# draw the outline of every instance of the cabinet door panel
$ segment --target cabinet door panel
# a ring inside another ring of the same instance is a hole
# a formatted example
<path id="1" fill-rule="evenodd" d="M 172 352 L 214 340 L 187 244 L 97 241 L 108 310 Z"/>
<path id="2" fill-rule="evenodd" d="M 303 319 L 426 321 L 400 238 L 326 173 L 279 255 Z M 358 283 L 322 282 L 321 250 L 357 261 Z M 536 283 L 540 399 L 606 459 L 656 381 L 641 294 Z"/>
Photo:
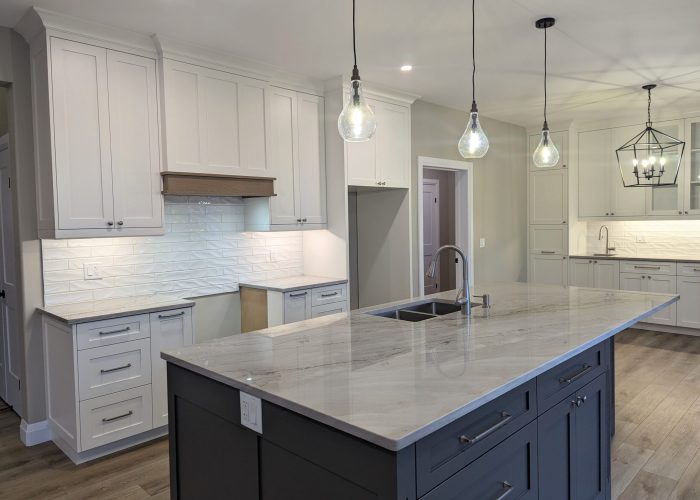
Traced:
<path id="1" fill-rule="evenodd" d="M 559 285 L 566 286 L 568 279 L 568 266 L 566 257 L 554 255 L 531 255 L 530 260 L 529 281 L 535 283 Z"/>
<path id="2" fill-rule="evenodd" d="M 326 222 L 326 185 L 325 172 L 324 103 L 323 98 L 304 94 L 297 94 L 298 111 L 299 171 L 299 194 L 300 210 L 299 214 L 308 223 L 322 224 Z"/>
<path id="3" fill-rule="evenodd" d="M 593 268 L 593 285 L 595 288 L 619 290 L 619 262 L 611 260 L 595 260 Z"/>
<path id="4" fill-rule="evenodd" d="M 200 74 L 200 86 L 201 92 L 200 101 L 203 117 L 203 128 L 201 132 L 203 141 L 204 167 L 211 172 L 234 174 L 240 174 L 239 127 L 238 77 L 222 72 L 207 71 Z"/>
<path id="5" fill-rule="evenodd" d="M 271 170 L 275 178 L 274 185 L 276 196 L 270 198 L 271 218 L 271 224 L 297 224 L 300 211 L 300 204 L 296 194 L 299 181 L 297 171 L 298 160 L 297 113 L 297 97 L 296 92 L 275 88 L 271 90 L 270 104 L 271 113 Z"/>
<path id="6" fill-rule="evenodd" d="M 568 284 L 571 286 L 586 287 L 592 287 L 593 285 L 592 279 L 593 275 L 593 265 L 592 260 L 584 259 L 574 259 L 570 259 L 569 272 L 569 280 Z"/>
<path id="7" fill-rule="evenodd" d="M 606 129 L 579 133 L 579 163 L 578 167 L 579 183 L 579 216 L 588 217 L 607 216 L 610 212 L 610 196 L 607 185 L 611 175 L 609 171 L 615 167 L 612 161 L 611 129 Z"/>
<path id="8" fill-rule="evenodd" d="M 378 123 L 377 166 L 379 173 L 379 179 L 386 187 L 409 188 L 410 158 L 410 127 L 409 108 L 404 106 L 382 103 L 378 111 L 379 117 Z M 378 124 L 381 119 L 381 125 Z"/>
<path id="9" fill-rule="evenodd" d="M 560 169 L 553 169 L 530 173 L 530 203 L 529 215 L 531 224 L 545 224 L 560 225 L 566 223 L 568 210 L 568 200 L 567 171 Z"/>
<path id="10" fill-rule="evenodd" d="M 111 166 L 107 69 L 107 49 L 51 37 L 51 50 L 55 169 L 59 229 L 109 228 L 108 222 L 113 222 L 112 170 Z"/>
<path id="11" fill-rule="evenodd" d="M 156 67 L 155 60 L 109 50 L 107 58 L 112 156 L 112 167 L 114 194 L 114 214 L 118 228 L 143 227 L 161 227 L 163 223 L 163 206 L 160 185 L 160 158 L 156 82 Z"/>
<path id="12" fill-rule="evenodd" d="M 151 357 L 153 404 L 153 428 L 168 424 L 167 375 L 167 364 L 161 357 L 161 352 L 172 349 L 193 344 L 192 308 L 185 309 L 165 311 L 150 314 L 151 336 Z"/>
<path id="13" fill-rule="evenodd" d="M 671 186 L 654 188 L 647 191 L 647 198 L 646 215 L 679 215 L 683 210 L 683 196 L 679 184 Z M 681 120 L 677 121 L 661 122 L 653 126 L 661 132 L 670 135 L 683 141 L 685 131 Z M 675 165 L 680 154 L 680 148 L 673 148 L 665 151 L 664 155 L 667 159 L 667 165 Z M 668 168 L 662 178 L 662 182 L 674 182 L 675 169 Z M 678 177 L 679 183 L 682 183 L 685 169 L 682 160 Z"/>
<path id="14" fill-rule="evenodd" d="M 646 291 L 657 293 L 676 293 L 676 276 L 653 275 L 646 278 Z M 645 320 L 646 322 L 673 326 L 676 325 L 676 304 L 674 303 Z"/>
<path id="15" fill-rule="evenodd" d="M 297 291 L 284 293 L 284 323 L 287 324 L 311 318 L 311 290 L 301 290 Z"/>
<path id="16" fill-rule="evenodd" d="M 624 187 L 622 177 L 615 152 L 615 149 L 620 147 L 629 140 L 642 129 L 638 126 L 612 128 L 611 156 L 609 173 L 611 197 L 611 215 L 618 216 L 641 216 L 645 215 L 645 201 L 646 189 L 630 188 Z M 626 183 L 631 184 L 635 181 L 632 171 L 632 166 L 623 164 L 622 172 Z"/>
<path id="17" fill-rule="evenodd" d="M 370 140 L 363 142 L 345 142 L 346 160 L 347 169 L 348 185 L 353 186 L 377 186 L 378 179 L 377 164 L 377 133 Z M 378 102 L 368 98 L 367 102 L 377 117 L 378 109 Z M 380 124 L 378 123 L 377 129 L 379 130 Z"/>
<path id="18" fill-rule="evenodd" d="M 201 169 L 203 165 L 200 125 L 200 79 L 196 68 L 186 65 L 165 60 L 164 64 L 165 118 L 167 155 L 164 169 L 174 171 L 187 171 L 191 169 Z"/>
<path id="19" fill-rule="evenodd" d="M 530 225 L 530 252 L 533 253 L 562 255 L 567 253 L 568 241 L 567 242 L 568 235 L 567 226 L 541 225 L 543 226 Z"/>
<path id="20" fill-rule="evenodd" d="M 634 273 L 620 273 L 620 289 L 630 291 L 646 291 L 646 278 L 642 279 L 643 275 Z"/>
<path id="21" fill-rule="evenodd" d="M 700 328 L 700 299 L 700 277 L 685 277 L 679 276 L 677 279 L 677 291 L 680 296 L 680 300 L 676 303 L 677 311 L 677 326 L 692 328 Z"/>
<path id="22" fill-rule="evenodd" d="M 575 464 L 575 472 L 576 498 L 584 500 L 603 500 L 606 496 L 608 477 L 608 457 L 607 444 L 609 437 L 607 421 L 607 406 L 606 375 L 602 375 L 575 393 L 573 400 L 583 401 L 580 405 L 575 408 L 575 434 L 574 438 L 576 455 Z M 570 403 L 567 399 L 565 403 Z"/>
<path id="23" fill-rule="evenodd" d="M 574 407 L 568 397 L 561 402 L 537 418 L 538 434 L 539 498 L 548 499 L 558 499 L 562 500 L 575 498 L 573 475 L 575 454 L 574 445 L 575 430 L 574 425 Z"/>
<path id="24" fill-rule="evenodd" d="M 240 154 L 241 174 L 266 176 L 270 175 L 268 161 L 267 141 L 269 120 L 269 109 L 267 99 L 269 88 L 262 82 L 250 79 L 241 79 L 238 87 Z"/>

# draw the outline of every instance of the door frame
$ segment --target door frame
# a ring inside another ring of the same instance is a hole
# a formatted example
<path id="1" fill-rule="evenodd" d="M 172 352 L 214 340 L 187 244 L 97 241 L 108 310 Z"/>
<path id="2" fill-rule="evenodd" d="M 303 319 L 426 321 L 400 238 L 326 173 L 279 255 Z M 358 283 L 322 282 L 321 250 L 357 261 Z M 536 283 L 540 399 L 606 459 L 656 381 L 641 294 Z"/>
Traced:
<path id="1" fill-rule="evenodd" d="M 469 162 L 422 156 L 418 156 L 417 163 L 417 216 L 418 238 L 418 291 L 422 297 L 424 293 L 424 258 L 422 245 L 423 239 L 423 187 L 424 169 L 455 171 L 455 243 L 466 252 L 468 263 L 468 273 L 470 284 L 474 287 L 473 214 L 473 163 Z M 456 275 L 458 282 L 461 275 L 460 263 L 456 267 Z"/>

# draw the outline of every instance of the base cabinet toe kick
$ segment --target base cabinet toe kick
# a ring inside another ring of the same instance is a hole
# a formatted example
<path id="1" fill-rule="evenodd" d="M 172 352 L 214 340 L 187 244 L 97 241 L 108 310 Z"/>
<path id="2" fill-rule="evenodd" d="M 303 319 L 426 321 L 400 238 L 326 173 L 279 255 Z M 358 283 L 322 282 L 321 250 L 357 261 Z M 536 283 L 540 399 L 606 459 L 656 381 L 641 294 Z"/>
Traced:
<path id="1" fill-rule="evenodd" d="M 611 493 L 612 365 L 612 339 L 598 344 L 517 387 L 400 450 L 390 450 L 263 400 L 259 423 L 244 393 L 234 388 L 169 362 L 168 380 L 171 498 L 185 500 L 197 498 L 220 499 L 370 499 L 425 500 L 542 499 L 610 499 Z M 263 432 L 257 432 L 248 425 L 251 419 Z M 242 413 L 249 417 L 245 426 L 241 423 Z"/>

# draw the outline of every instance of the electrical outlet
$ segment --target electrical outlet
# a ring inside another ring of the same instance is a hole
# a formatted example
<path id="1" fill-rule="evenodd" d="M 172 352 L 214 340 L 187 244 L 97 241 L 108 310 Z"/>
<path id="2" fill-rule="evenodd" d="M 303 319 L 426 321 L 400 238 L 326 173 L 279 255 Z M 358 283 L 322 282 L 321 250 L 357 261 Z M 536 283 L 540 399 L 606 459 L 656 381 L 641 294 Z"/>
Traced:
<path id="1" fill-rule="evenodd" d="M 636 237 L 636 242 L 639 243 L 646 243 L 646 236 L 642 234 L 637 234 Z"/>
<path id="2" fill-rule="evenodd" d="M 240 391 L 241 424 L 261 434 L 263 433 L 262 424 L 262 410 L 260 398 L 248 394 Z"/>
<path id="3" fill-rule="evenodd" d="M 480 248 L 485 248 L 486 244 L 486 239 L 484 238 L 480 238 L 479 240 L 479 244 Z"/>
<path id="4" fill-rule="evenodd" d="M 84 280 L 97 280 L 102 278 L 99 268 L 97 264 L 92 264 L 84 263 Z"/>

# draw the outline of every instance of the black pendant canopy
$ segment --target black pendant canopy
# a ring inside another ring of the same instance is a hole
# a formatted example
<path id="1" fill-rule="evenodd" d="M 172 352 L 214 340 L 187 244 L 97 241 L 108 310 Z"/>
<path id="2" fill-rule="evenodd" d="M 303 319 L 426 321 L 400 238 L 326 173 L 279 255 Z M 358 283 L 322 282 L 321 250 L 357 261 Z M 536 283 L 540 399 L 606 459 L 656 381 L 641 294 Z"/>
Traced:
<path id="1" fill-rule="evenodd" d="M 651 119 L 651 91 L 656 88 L 656 84 L 647 84 L 642 87 L 648 93 L 648 116 L 645 128 L 616 150 L 618 164 L 624 187 L 648 187 L 671 186 L 677 185 L 678 175 L 685 146 L 684 142 L 654 128 Z"/>

